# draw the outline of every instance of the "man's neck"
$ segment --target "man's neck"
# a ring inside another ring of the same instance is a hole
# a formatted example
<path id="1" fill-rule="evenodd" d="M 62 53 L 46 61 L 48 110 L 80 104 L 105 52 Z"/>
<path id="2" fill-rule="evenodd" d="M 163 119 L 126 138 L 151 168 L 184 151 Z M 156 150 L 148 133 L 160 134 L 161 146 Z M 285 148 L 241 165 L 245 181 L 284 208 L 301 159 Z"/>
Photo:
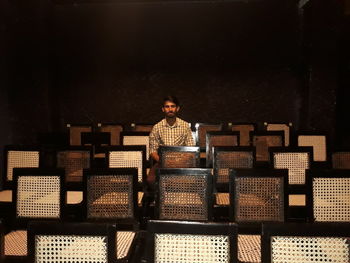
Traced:
<path id="1" fill-rule="evenodd" d="M 165 118 L 167 123 L 168 123 L 169 126 L 173 126 L 174 125 L 176 121 L 176 117 L 172 118 L 166 118 L 168 117 Z"/>

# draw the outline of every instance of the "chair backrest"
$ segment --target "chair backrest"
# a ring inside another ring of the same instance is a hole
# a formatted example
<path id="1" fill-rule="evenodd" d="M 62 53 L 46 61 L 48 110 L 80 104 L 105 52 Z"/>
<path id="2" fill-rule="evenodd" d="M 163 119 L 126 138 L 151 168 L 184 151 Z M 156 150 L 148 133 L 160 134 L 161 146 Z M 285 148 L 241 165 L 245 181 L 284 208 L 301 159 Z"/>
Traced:
<path id="1" fill-rule="evenodd" d="M 289 145 L 290 147 L 290 139 L 292 123 L 269 123 L 265 122 L 264 124 L 266 131 L 283 131 L 284 133 L 284 146 L 288 147 Z"/>
<path id="2" fill-rule="evenodd" d="M 253 146 L 257 147 L 256 148 L 256 161 L 259 162 L 270 162 L 270 158 L 269 147 L 282 147 L 284 144 L 284 133 L 280 131 L 270 131 L 268 132 L 253 132 L 251 135 L 253 143 Z"/>
<path id="3" fill-rule="evenodd" d="M 277 263 L 281 262 L 296 263 L 317 262 L 315 263 L 331 262 L 346 263 L 350 262 L 350 224 L 341 223 L 335 224 L 330 223 L 318 224 L 297 223 L 281 224 L 263 224 L 262 247 L 262 263 Z"/>
<path id="4" fill-rule="evenodd" d="M 206 166 L 208 167 L 212 167 L 213 158 L 213 154 L 212 147 L 219 146 L 238 146 L 239 140 L 239 132 L 234 132 L 221 131 L 217 132 L 207 132 L 206 135 Z"/>
<path id="5" fill-rule="evenodd" d="M 52 262 L 60 263 L 75 262 L 107 263 L 116 262 L 116 226 L 111 224 L 91 223 L 72 223 L 50 222 L 31 222 L 28 228 L 28 251 L 30 262 L 39 262 L 37 263 Z"/>
<path id="6" fill-rule="evenodd" d="M 84 132 L 92 132 L 93 130 L 92 125 L 90 124 L 68 124 L 66 125 L 69 131 L 69 141 L 71 146 L 81 146 L 81 133 Z"/>
<path id="7" fill-rule="evenodd" d="M 98 126 L 98 130 L 101 132 L 106 132 L 110 133 L 110 145 L 113 146 L 120 145 L 120 134 L 123 130 L 123 126 L 120 124 L 105 124 L 99 123 Z"/>
<path id="8" fill-rule="evenodd" d="M 206 147 L 206 133 L 210 131 L 222 131 L 223 124 L 217 124 L 201 123 L 197 123 L 195 124 L 196 136 L 196 145 L 199 146 L 200 146 L 200 148 L 204 150 Z"/>
<path id="9" fill-rule="evenodd" d="M 150 220 L 147 225 L 147 229 L 149 234 L 149 257 L 148 262 L 162 263 L 181 262 L 201 263 L 204 262 L 217 262 L 230 263 L 237 262 L 237 225 L 232 223 L 221 223 L 168 221 Z"/>
<path id="10" fill-rule="evenodd" d="M 125 146 L 138 145 L 142 145 L 146 146 L 146 160 L 149 160 L 149 132 L 138 132 L 134 131 L 132 132 L 121 132 L 121 145 Z"/>
<path id="11" fill-rule="evenodd" d="M 26 224 L 28 220 L 39 219 L 53 219 L 57 220 L 63 218 L 63 208 L 66 198 L 63 191 L 63 184 L 64 170 L 60 169 L 29 168 L 15 168 L 14 172 L 15 188 L 12 193 L 13 195 L 12 200 L 14 200 L 15 206 L 15 218 L 18 222 L 19 225 Z"/>
<path id="12" fill-rule="evenodd" d="M 269 221 L 281 222 L 285 221 L 288 201 L 287 191 L 285 190 L 287 185 L 287 170 L 257 169 L 231 169 L 230 174 L 230 219 L 235 222 L 244 223 L 255 222 L 259 223 Z"/>
<path id="13" fill-rule="evenodd" d="M 197 146 L 160 146 L 158 151 L 160 158 L 160 164 L 161 168 L 198 168 L 200 165 L 200 148 Z"/>
<path id="14" fill-rule="evenodd" d="M 12 189 L 14 184 L 13 183 L 13 168 L 38 168 L 41 164 L 41 152 L 39 147 L 33 146 L 24 146 L 6 145 L 4 151 L 4 160 L 5 166 L 4 164 L 5 169 L 3 175 L 3 183 L 5 189 Z"/>
<path id="15" fill-rule="evenodd" d="M 118 218 L 121 222 L 126 221 L 136 220 L 137 216 L 137 168 L 116 168 L 112 169 L 84 170 L 84 200 L 83 205 L 85 213 L 85 218 L 89 220 L 113 220 L 115 223 Z"/>
<path id="16" fill-rule="evenodd" d="M 232 168 L 242 168 L 240 169 L 247 168 L 245 169 L 253 168 L 255 163 L 255 147 L 213 147 L 213 167 L 214 181 L 214 185 L 217 190 L 223 188 L 228 189 L 229 177 L 229 169 Z"/>
<path id="17" fill-rule="evenodd" d="M 138 178 L 139 190 L 146 182 L 146 146 L 112 146 L 114 147 L 109 147 L 105 149 L 106 153 L 106 156 L 108 160 L 108 168 L 138 168 Z"/>
<path id="18" fill-rule="evenodd" d="M 156 217 L 159 219 L 182 220 L 207 221 L 212 219 L 212 177 L 210 169 L 193 168 L 171 169 L 157 169 L 156 176 L 156 185 L 157 189 L 156 200 Z"/>
<path id="19" fill-rule="evenodd" d="M 332 168 L 335 169 L 350 169 L 350 150 L 348 151 L 341 151 L 333 152 L 332 155 Z"/>
<path id="20" fill-rule="evenodd" d="M 65 169 L 65 182 L 69 185 L 78 185 L 82 184 L 83 178 L 83 169 L 89 169 L 91 166 L 92 156 L 92 151 L 90 147 L 84 146 L 72 146 L 70 147 L 64 148 L 57 150 L 56 156 L 57 158 L 57 167 Z"/>
<path id="21" fill-rule="evenodd" d="M 311 221 L 318 222 L 350 222 L 350 173 L 346 170 L 333 170 L 313 169 L 308 171 L 307 170 L 308 182 L 308 197 L 310 198 L 309 203 L 309 214 Z"/>
<path id="22" fill-rule="evenodd" d="M 229 125 L 229 126 L 232 131 L 238 131 L 240 134 L 240 140 L 239 145 L 242 146 L 251 146 L 251 140 L 250 133 L 256 130 L 256 125 L 251 123 L 236 123 Z"/>
<path id="23" fill-rule="evenodd" d="M 298 134 L 297 137 L 297 145 L 300 146 L 308 146 L 313 147 L 313 161 L 318 162 L 324 162 L 328 161 L 327 150 L 327 136 L 323 134 L 308 134 L 304 133 L 302 134 Z"/>
<path id="24" fill-rule="evenodd" d="M 271 156 L 273 163 L 273 167 L 276 169 L 288 169 L 288 184 L 293 185 L 306 185 L 306 170 L 311 168 L 312 156 L 312 151 L 313 153 L 312 147 L 299 147 L 295 148 L 287 147 L 274 147 L 270 148 Z"/>
<path id="25" fill-rule="evenodd" d="M 151 129 L 152 131 L 153 125 L 151 124 L 140 124 L 140 123 L 138 124 L 132 123 L 131 126 L 132 131 L 139 132 L 151 132 Z"/>

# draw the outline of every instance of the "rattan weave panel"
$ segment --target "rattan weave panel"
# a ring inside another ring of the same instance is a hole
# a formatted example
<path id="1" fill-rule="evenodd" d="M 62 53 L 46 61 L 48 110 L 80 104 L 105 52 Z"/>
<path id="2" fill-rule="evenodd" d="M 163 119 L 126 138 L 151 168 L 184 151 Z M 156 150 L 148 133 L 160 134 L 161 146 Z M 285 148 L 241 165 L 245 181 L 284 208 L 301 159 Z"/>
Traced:
<path id="1" fill-rule="evenodd" d="M 4 254 L 7 256 L 26 256 L 27 254 L 27 231 L 22 230 L 19 230 L 10 232 L 6 235 L 5 234 L 4 243 Z"/>
<path id="2" fill-rule="evenodd" d="M 314 161 L 327 161 L 327 157 L 326 138 L 325 136 L 315 135 L 316 136 L 308 135 L 300 135 L 298 138 L 298 146 L 312 146 L 313 148 L 313 155 Z"/>
<path id="3" fill-rule="evenodd" d="M 230 204 L 229 193 L 223 193 L 217 192 L 215 195 L 216 203 L 217 205 L 224 206 L 229 206 Z"/>
<path id="4" fill-rule="evenodd" d="M 250 146 L 250 132 L 255 130 L 254 125 L 250 125 L 244 124 L 241 125 L 237 124 L 238 125 L 233 125 L 231 129 L 233 131 L 239 131 L 240 133 L 240 146 Z"/>
<path id="5" fill-rule="evenodd" d="M 350 178 L 313 178 L 313 208 L 315 221 L 344 222 L 350 222 Z"/>
<path id="6" fill-rule="evenodd" d="M 69 128 L 70 134 L 70 145 L 75 146 L 80 146 L 81 144 L 81 133 L 86 132 L 91 132 L 93 128 L 85 126 L 72 126 Z"/>
<path id="7" fill-rule="evenodd" d="M 61 187 L 60 182 L 60 176 L 18 176 L 17 197 L 17 202 L 16 209 L 17 217 L 34 218 L 60 218 L 60 191 Z"/>
<path id="8" fill-rule="evenodd" d="M 110 144 L 114 146 L 115 145 L 119 145 L 120 143 L 120 134 L 123 130 L 123 127 L 119 125 L 102 125 L 100 129 L 101 132 L 109 132 L 110 134 L 110 140 L 111 138 Z"/>
<path id="9" fill-rule="evenodd" d="M 212 152 L 212 147 L 217 146 L 238 146 L 238 139 L 236 135 L 211 135 L 209 138 L 209 146 L 207 159 L 211 160 L 213 159 Z"/>
<path id="10" fill-rule="evenodd" d="M 161 156 L 162 160 L 162 167 L 165 168 L 194 168 L 197 166 L 196 161 L 196 153 L 194 152 L 178 152 L 164 151 Z"/>
<path id="11" fill-rule="evenodd" d="M 257 136 L 254 136 L 253 140 L 253 144 L 256 148 L 256 160 L 259 161 L 263 161 L 267 162 L 270 161 L 268 147 L 279 147 L 283 146 L 283 139 L 281 136 L 269 135 L 263 136 L 265 135 L 261 135 Z"/>
<path id="12" fill-rule="evenodd" d="M 137 168 L 138 170 L 138 182 L 142 182 L 143 165 L 142 152 L 143 151 L 111 151 L 109 157 L 109 168 Z"/>
<path id="13" fill-rule="evenodd" d="M 291 184 L 305 184 L 306 178 L 305 180 L 306 169 L 310 169 L 310 158 L 309 153 L 303 152 L 296 153 L 290 152 L 285 152 L 277 153 L 277 152 L 273 154 L 274 162 L 274 168 L 279 169 L 288 169 L 288 183 Z"/>
<path id="14" fill-rule="evenodd" d="M 260 263 L 261 261 L 261 239 L 260 235 L 238 235 L 238 256 L 239 262 Z"/>
<path id="15" fill-rule="evenodd" d="M 208 201 L 206 196 L 207 182 L 207 176 L 191 175 L 174 175 L 168 174 L 166 175 L 161 175 L 159 182 L 159 208 L 160 212 L 159 219 L 172 219 L 195 220 L 208 220 Z"/>
<path id="16" fill-rule="evenodd" d="M 286 124 L 268 124 L 266 128 L 268 132 L 269 131 L 282 131 L 284 132 L 285 146 L 289 146 L 290 140 L 289 142 L 290 134 L 290 127 Z"/>
<path id="17" fill-rule="evenodd" d="M 107 238 L 103 236 L 98 236 L 58 235 L 46 236 L 48 235 L 39 235 L 35 237 L 35 255 L 37 263 L 48 263 L 46 262 L 65 263 L 69 262 L 72 263 L 84 262 L 95 263 L 101 263 L 108 262 L 107 257 Z"/>
<path id="18" fill-rule="evenodd" d="M 155 234 L 155 262 L 160 263 L 171 263 L 175 262 L 188 263 L 207 263 L 230 262 L 230 257 L 229 253 L 230 249 L 229 238 L 228 236 L 215 235 L 217 236 L 197 235 L 164 234 Z"/>
<path id="19" fill-rule="evenodd" d="M 350 152 L 337 152 L 332 154 L 332 168 L 335 169 L 350 169 Z"/>
<path id="20" fill-rule="evenodd" d="M 38 168 L 39 166 L 39 151 L 8 151 L 7 156 L 7 180 L 12 182 L 13 178 L 13 168 Z"/>
<path id="21" fill-rule="evenodd" d="M 88 178 L 87 205 L 87 218 L 129 218 L 133 217 L 133 194 L 132 175 L 104 175 L 102 176 L 91 176 Z"/>
<path id="22" fill-rule="evenodd" d="M 87 169 L 90 168 L 90 152 L 88 151 L 61 151 L 63 152 L 58 152 L 57 157 L 57 167 L 60 168 L 64 168 L 65 170 L 65 178 L 67 182 L 81 182 L 83 177 L 83 169 Z"/>
<path id="23" fill-rule="evenodd" d="M 116 241 L 117 250 L 116 248 L 117 254 L 117 259 L 121 259 L 125 258 L 128 254 L 135 236 L 135 232 L 129 231 L 119 231 L 116 233 L 117 239 L 116 237 L 117 243 Z"/>
<path id="24" fill-rule="evenodd" d="M 202 147 L 206 147 L 206 133 L 212 131 L 221 131 L 221 127 L 220 125 L 216 126 L 212 125 L 200 125 L 198 128 L 198 138 L 199 146 Z"/>
<path id="25" fill-rule="evenodd" d="M 292 236 L 284 237 L 276 236 L 271 238 L 271 262 L 276 263 L 296 263 L 319 262 L 325 263 L 329 262 L 336 263 L 349 263 L 350 261 L 349 253 L 350 249 L 349 245 L 350 243 L 350 238 L 341 237 L 337 238 L 329 237 L 302 237 Z"/>
<path id="26" fill-rule="evenodd" d="M 284 206 L 283 183 L 283 179 L 279 178 L 268 178 L 270 177 L 258 178 L 257 177 L 247 178 L 243 177 L 235 179 L 235 190 L 236 194 L 235 199 L 235 221 L 239 222 L 242 221 L 284 221 Z"/>
<path id="27" fill-rule="evenodd" d="M 145 145 L 146 147 L 146 160 L 150 159 L 149 158 L 149 136 L 124 136 L 123 139 L 123 145 Z"/>
<path id="28" fill-rule="evenodd" d="M 215 163 L 216 161 L 215 166 L 217 170 L 217 174 L 216 175 L 217 177 L 216 182 L 219 183 L 228 183 L 229 181 L 229 169 L 227 168 L 253 168 L 253 163 L 254 159 L 253 152 L 237 151 L 233 151 L 227 152 L 221 151 L 217 153 Z"/>

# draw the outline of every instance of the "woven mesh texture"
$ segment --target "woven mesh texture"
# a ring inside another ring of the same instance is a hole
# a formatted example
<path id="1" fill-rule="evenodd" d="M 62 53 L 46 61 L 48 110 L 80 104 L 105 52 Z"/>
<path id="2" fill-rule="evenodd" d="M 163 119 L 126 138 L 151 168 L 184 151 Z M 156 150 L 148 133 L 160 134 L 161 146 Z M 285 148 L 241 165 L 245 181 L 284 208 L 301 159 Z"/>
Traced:
<path id="1" fill-rule="evenodd" d="M 142 182 L 143 162 L 142 155 L 142 151 L 111 151 L 109 157 L 109 168 L 137 168 L 138 170 L 138 182 Z"/>
<path id="2" fill-rule="evenodd" d="M 231 131 L 239 131 L 240 133 L 240 146 L 250 146 L 250 132 L 253 131 L 254 131 L 254 125 L 233 125 L 231 129 L 233 130 Z"/>
<path id="3" fill-rule="evenodd" d="M 19 230 L 18 231 L 14 231 L 9 233 L 5 235 L 4 246 L 4 254 L 7 256 L 26 256 L 27 254 L 27 231 Z"/>
<path id="4" fill-rule="evenodd" d="M 126 257 L 127 257 L 128 254 L 135 236 L 135 232 L 127 231 L 119 231 L 116 233 L 117 239 L 116 237 L 117 242 L 116 243 L 117 247 L 116 252 L 117 250 L 117 259 L 122 259 Z"/>
<path id="5" fill-rule="evenodd" d="M 350 178 L 313 178 L 313 209 L 315 221 L 329 221 L 333 222 L 337 221 L 342 222 L 350 222 Z"/>
<path id="6" fill-rule="evenodd" d="M 153 127 L 153 125 L 148 125 L 136 124 L 134 128 L 134 131 L 145 132 L 151 132 L 151 131 Z"/>
<path id="7" fill-rule="evenodd" d="M 283 184 L 283 178 L 271 178 L 267 177 L 261 178 L 243 178 L 236 178 L 235 181 L 236 186 L 235 187 L 236 194 L 235 199 L 235 221 L 239 222 L 242 221 L 284 221 L 284 207 Z"/>
<path id="8" fill-rule="evenodd" d="M 161 175 L 159 182 L 159 203 L 160 219 L 172 219 L 195 220 L 208 220 L 208 202 L 206 194 L 207 184 L 207 176 L 189 175 L 179 175 L 177 174 L 173 175 L 169 174 L 170 175 Z"/>
<path id="9" fill-rule="evenodd" d="M 107 175 L 99 176 L 89 176 L 88 179 L 87 204 L 87 214 L 88 218 L 132 218 L 134 213 L 133 208 L 133 192 L 132 175 Z"/>
<path id="10" fill-rule="evenodd" d="M 228 183 L 229 181 L 229 169 L 227 168 L 253 168 L 253 161 L 254 159 L 253 152 L 235 151 L 228 152 L 220 151 L 219 151 L 216 156 L 216 160 L 214 160 L 215 164 L 216 182 L 219 183 Z"/>
<path id="11" fill-rule="evenodd" d="M 211 162 L 213 158 L 212 153 L 212 147 L 217 146 L 238 146 L 238 139 L 236 135 L 211 135 L 209 138 L 209 146 L 207 152 L 208 150 L 208 155 L 207 157 L 210 162 Z"/>
<path id="12" fill-rule="evenodd" d="M 17 217 L 34 218 L 60 218 L 60 180 L 59 176 L 18 176 L 17 196 L 17 200 L 16 209 Z"/>
<path id="13" fill-rule="evenodd" d="M 238 235 L 238 256 L 239 262 L 260 263 L 261 261 L 261 239 L 260 235 Z"/>
<path id="14" fill-rule="evenodd" d="M 200 125 L 198 128 L 198 138 L 199 146 L 202 147 L 206 147 L 206 133 L 212 131 L 221 131 L 221 127 L 220 125 L 214 126 L 216 125 Z"/>
<path id="15" fill-rule="evenodd" d="M 217 205 L 224 206 L 228 206 L 230 205 L 229 194 L 230 193 L 221 193 L 217 192 L 219 193 L 215 193 L 216 203 Z"/>
<path id="16" fill-rule="evenodd" d="M 256 148 L 256 160 L 259 161 L 263 161 L 268 162 L 270 159 L 269 154 L 268 147 L 279 147 L 283 146 L 282 143 L 282 137 L 280 136 L 266 135 L 267 136 L 261 135 L 257 136 L 254 136 L 253 140 L 253 144 Z"/>
<path id="17" fill-rule="evenodd" d="M 327 160 L 326 151 L 327 151 L 326 146 L 326 137 L 324 136 L 316 136 L 304 135 L 306 136 L 300 135 L 298 138 L 298 146 L 312 146 L 313 148 L 313 155 L 314 161 L 325 161 Z"/>
<path id="18" fill-rule="evenodd" d="M 92 130 L 92 128 L 91 127 L 77 126 L 73 126 L 69 128 L 70 132 L 70 145 L 75 146 L 80 146 L 81 144 L 81 133 L 84 132 L 91 132 Z"/>
<path id="19" fill-rule="evenodd" d="M 39 152 L 37 151 L 8 151 L 7 156 L 7 180 L 12 182 L 13 178 L 13 168 L 38 168 L 39 166 Z"/>
<path id="20" fill-rule="evenodd" d="M 288 125 L 284 124 L 268 124 L 266 128 L 268 132 L 269 131 L 282 131 L 284 132 L 285 146 L 289 146 L 290 140 L 289 142 L 290 134 L 290 129 Z"/>
<path id="21" fill-rule="evenodd" d="M 150 159 L 149 158 L 149 136 L 124 136 L 123 139 L 123 145 L 145 145 L 146 147 L 146 160 Z"/>
<path id="22" fill-rule="evenodd" d="M 349 251 L 350 251 L 349 243 L 350 245 L 350 238 L 317 237 L 296 237 L 292 236 L 288 237 L 282 237 L 276 236 L 271 238 L 271 262 L 276 263 L 296 263 L 317 262 L 350 263 Z"/>
<path id="23" fill-rule="evenodd" d="M 196 161 L 196 153 L 194 152 L 178 152 L 164 151 L 161 156 L 162 166 L 164 168 L 194 168 L 197 166 Z"/>
<path id="24" fill-rule="evenodd" d="M 291 184 L 305 184 L 305 176 L 306 172 L 305 170 L 310 168 L 310 160 L 309 153 L 302 153 L 304 152 L 296 153 L 288 152 L 289 153 L 285 152 L 281 153 L 275 153 L 273 154 L 274 162 L 274 168 L 279 169 L 288 169 L 288 183 Z"/>
<path id="25" fill-rule="evenodd" d="M 188 263 L 205 263 L 230 262 L 230 258 L 229 251 L 230 245 L 228 236 L 214 235 L 211 236 L 203 235 L 157 234 L 155 236 L 155 262 L 164 263 L 171 263 L 175 262 Z"/>
<path id="26" fill-rule="evenodd" d="M 52 262 L 59 263 L 68 263 L 66 262 L 75 263 L 85 262 L 94 263 L 99 263 L 108 262 L 107 255 L 107 238 L 103 236 L 94 236 L 62 235 L 37 235 L 35 238 L 35 262 L 42 263 Z"/>
<path id="27" fill-rule="evenodd" d="M 83 169 L 87 169 L 90 168 L 90 152 L 88 151 L 61 151 L 63 152 L 58 152 L 57 157 L 57 167 L 60 168 L 64 168 L 65 170 L 65 178 L 67 182 L 81 182 L 83 177 Z"/>
<path id="28" fill-rule="evenodd" d="M 100 132 L 109 132 L 110 134 L 110 139 L 111 139 L 110 143 L 112 146 L 119 145 L 120 143 L 120 134 L 123 130 L 123 127 L 119 125 L 103 125 L 105 126 L 101 126 L 100 130 L 102 131 Z"/>
<path id="29" fill-rule="evenodd" d="M 332 154 L 332 168 L 335 169 L 350 169 L 350 152 L 337 152 Z"/>

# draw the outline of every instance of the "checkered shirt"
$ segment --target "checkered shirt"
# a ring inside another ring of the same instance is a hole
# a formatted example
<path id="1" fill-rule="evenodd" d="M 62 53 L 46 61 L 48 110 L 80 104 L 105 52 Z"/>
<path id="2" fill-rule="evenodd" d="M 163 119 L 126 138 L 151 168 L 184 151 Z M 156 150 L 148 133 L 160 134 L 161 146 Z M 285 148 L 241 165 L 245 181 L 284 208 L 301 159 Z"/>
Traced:
<path id="1" fill-rule="evenodd" d="M 157 152 L 160 145 L 161 146 L 194 146 L 195 144 L 193 139 L 191 130 L 189 124 L 177 117 L 173 126 L 171 126 L 167 123 L 166 119 L 161 120 L 161 121 L 154 125 L 149 138 L 150 149 L 150 153 Z"/>

